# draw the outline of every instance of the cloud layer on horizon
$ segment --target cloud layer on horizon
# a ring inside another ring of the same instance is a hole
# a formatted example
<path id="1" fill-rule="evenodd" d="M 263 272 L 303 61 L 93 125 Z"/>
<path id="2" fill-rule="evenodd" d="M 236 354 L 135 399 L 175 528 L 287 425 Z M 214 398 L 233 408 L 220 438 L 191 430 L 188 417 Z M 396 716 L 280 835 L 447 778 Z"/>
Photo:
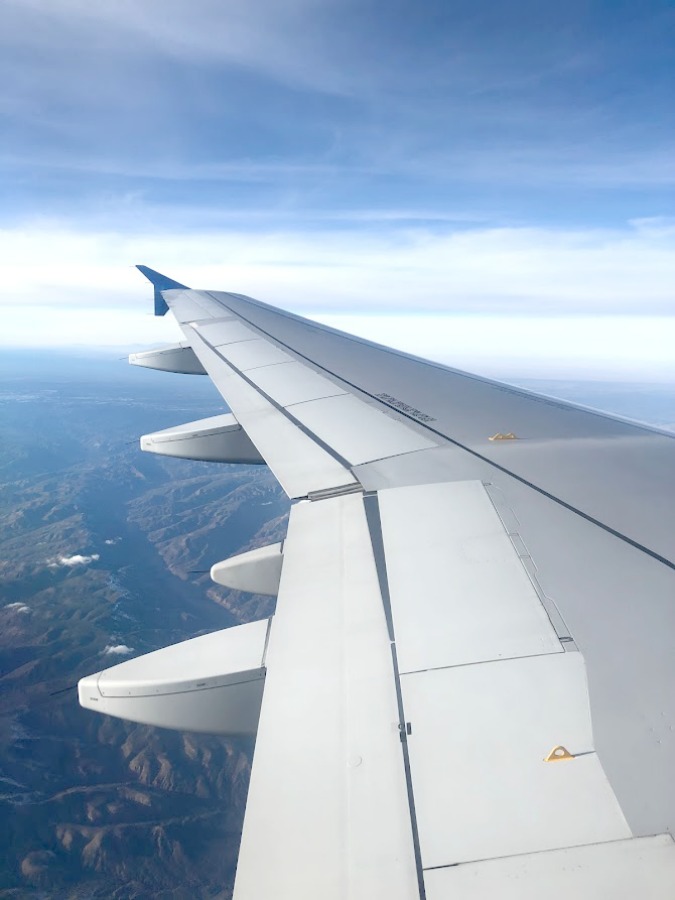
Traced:
<path id="1" fill-rule="evenodd" d="M 0 74 L 6 87 L 0 106 L 5 138 L 0 161 L 6 196 L 0 214 L 4 282 L 1 302 L 14 312 L 2 339 L 8 345 L 94 344 L 166 339 L 174 326 L 146 319 L 148 289 L 129 265 L 141 261 L 195 286 L 233 289 L 304 313 L 334 314 L 415 312 L 498 317 L 665 317 L 673 314 L 675 145 L 674 64 L 671 39 L 675 10 L 660 0 L 573 0 L 563 6 L 520 0 L 507 4 L 436 0 L 418 6 L 404 0 L 251 0 L 247 4 L 202 0 L 154 0 L 93 4 L 80 0 L 8 0 L 0 7 Z"/>
<path id="2" fill-rule="evenodd" d="M 617 229 L 524 227 L 432 229 L 413 227 L 388 233 L 354 229 L 316 232 L 269 230 L 252 237 L 235 231 L 158 234 L 83 232 L 48 224 L 0 231 L 0 263 L 5 277 L 0 305 L 72 308 L 87 310 L 137 309 L 150 288 L 130 262 L 143 262 L 193 287 L 237 291 L 298 311 L 360 313 L 408 311 L 456 314 L 571 315 L 623 314 L 660 315 L 672 313 L 675 276 L 675 219 L 639 220 Z"/>

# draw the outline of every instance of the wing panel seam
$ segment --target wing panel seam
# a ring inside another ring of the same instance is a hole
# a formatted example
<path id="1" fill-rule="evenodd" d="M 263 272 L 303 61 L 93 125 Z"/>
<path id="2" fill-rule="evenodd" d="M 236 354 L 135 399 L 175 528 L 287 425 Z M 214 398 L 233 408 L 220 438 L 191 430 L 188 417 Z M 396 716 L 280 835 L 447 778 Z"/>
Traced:
<path id="1" fill-rule="evenodd" d="M 431 672 L 496 664 L 503 662 L 512 662 L 520 660 L 546 656 L 556 656 L 564 652 L 565 648 L 561 644 L 560 649 L 550 651 L 546 651 L 485 659 L 481 659 L 445 665 L 430 666 L 422 669 L 408 669 L 400 672 L 401 677 L 420 674 L 427 672 Z"/>
<path id="2" fill-rule="evenodd" d="M 426 900 L 426 894 L 419 833 L 415 803 L 407 735 L 407 730 L 398 662 L 386 565 L 386 559 L 377 494 L 370 494 L 363 497 L 364 509 L 383 606 L 389 634 L 395 687 L 399 719 L 399 728 L 410 817 L 420 900 Z"/>
<path id="3" fill-rule="evenodd" d="M 208 340 L 195 329 L 195 335 L 223 362 L 247 384 L 263 397 L 269 404 L 297 427 L 302 433 L 316 444 L 356 478 L 352 470 L 352 464 L 318 436 L 312 432 L 269 395 L 241 370 L 229 360 Z"/>
<path id="4" fill-rule="evenodd" d="M 364 338 L 334 329 L 317 322 L 298 316 L 285 310 L 244 295 L 237 295 L 230 292 L 218 292 L 224 293 L 238 301 L 248 303 L 292 322 L 325 334 L 336 335 L 353 343 L 376 350 L 387 355 L 395 356 L 422 364 L 428 368 L 450 373 L 464 379 L 488 385 L 496 390 L 520 396 L 532 401 L 555 407 L 562 410 L 571 409 L 614 421 L 619 421 L 634 428 L 654 433 L 675 440 L 673 433 L 647 423 L 633 420 L 627 417 L 608 413 L 602 410 L 554 397 L 537 393 L 518 386 L 501 382 L 412 354 L 370 341 Z M 252 324 L 246 317 L 239 312 L 227 307 L 235 315 Z M 202 291 L 220 303 L 211 291 Z"/>
<path id="5" fill-rule="evenodd" d="M 675 571 L 675 562 L 640 543 L 560 498 L 509 469 L 425 423 L 421 422 L 403 411 L 395 408 L 363 388 L 346 379 L 275 337 L 237 311 L 236 315 L 276 343 L 315 366 L 319 367 L 326 373 L 348 385 L 363 394 L 378 402 L 422 428 L 426 429 L 449 443 L 465 451 L 476 458 L 518 481 L 568 510 L 609 533 Z M 495 386 L 496 384 L 486 379 L 438 366 L 441 371 L 451 371 L 466 377 L 471 377 Z M 523 392 L 528 398 L 538 400 L 536 395 Z M 661 434 L 659 430 L 652 429 L 656 433 Z M 549 402 L 546 397 L 543 402 Z M 404 354 L 398 354 L 407 358 Z"/>

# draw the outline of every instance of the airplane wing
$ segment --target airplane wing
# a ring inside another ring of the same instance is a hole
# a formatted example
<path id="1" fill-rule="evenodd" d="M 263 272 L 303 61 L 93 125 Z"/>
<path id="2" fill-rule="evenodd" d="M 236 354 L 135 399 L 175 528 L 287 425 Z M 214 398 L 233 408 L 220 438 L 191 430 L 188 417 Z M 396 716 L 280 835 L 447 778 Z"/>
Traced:
<path id="1" fill-rule="evenodd" d="M 211 576 L 222 585 L 278 595 L 274 617 L 188 641 L 127 662 L 79 682 L 82 705 L 137 721 L 191 730 L 257 734 L 234 896 L 238 900 L 273 898 L 344 900 L 607 898 L 673 898 L 675 889 L 675 436 L 413 357 L 328 328 L 236 293 L 191 290 L 142 266 L 155 288 L 155 311 L 174 313 L 186 339 L 178 345 L 129 357 L 137 365 L 210 376 L 232 412 L 142 437 L 143 450 L 189 458 L 267 464 L 293 502 L 285 541 L 215 564 Z"/>

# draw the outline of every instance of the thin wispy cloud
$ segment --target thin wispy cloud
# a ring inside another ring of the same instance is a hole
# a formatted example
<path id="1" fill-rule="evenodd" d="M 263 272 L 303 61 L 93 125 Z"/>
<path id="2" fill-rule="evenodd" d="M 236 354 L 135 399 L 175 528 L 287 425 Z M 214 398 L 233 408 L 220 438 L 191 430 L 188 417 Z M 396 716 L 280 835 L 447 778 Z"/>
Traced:
<path id="1" fill-rule="evenodd" d="M 373 166 L 343 165 L 309 161 L 268 161 L 234 160 L 226 162 L 194 162 L 175 160 L 160 160 L 153 162 L 135 159 L 125 160 L 105 158 L 79 158 L 66 153 L 61 157 L 48 157 L 0 156 L 0 165 L 16 170 L 43 169 L 83 176 L 91 175 L 110 176 L 115 178 L 148 181 L 152 183 L 163 182 L 247 183 L 267 185 L 275 183 L 280 179 L 294 179 L 323 180 L 333 178 L 346 170 L 354 176 L 373 175 L 382 170 Z M 135 192 L 137 198 L 143 195 L 139 192 Z"/>
<path id="2" fill-rule="evenodd" d="M 26 614 L 30 612 L 31 608 L 27 605 L 21 602 L 13 602 L 5 605 L 5 609 L 11 610 L 17 613 L 22 614 Z"/>
<path id="3" fill-rule="evenodd" d="M 408 308 L 459 315 L 667 315 L 673 312 L 673 186 L 675 182 L 675 74 L 671 37 L 675 11 L 657 3 L 572 0 L 560 6 L 521 0 L 509 4 L 390 0 L 301 0 L 224 3 L 219 0 L 128 0 L 94 4 L 80 0 L 8 0 L 0 5 L 0 76 L 5 87 L 0 105 L 5 137 L 0 165 L 5 184 L 0 251 L 6 255 L 3 301 L 19 309 L 8 342 L 103 342 L 127 332 L 142 341 L 151 324 L 133 319 L 141 289 L 129 266 L 140 260 L 195 286 L 230 288 L 305 312 L 401 311 Z M 169 326 L 153 324 L 160 341 Z"/>
<path id="4" fill-rule="evenodd" d="M 375 168 L 398 177 L 437 179 L 450 186 L 460 179 L 503 178 L 541 187 L 546 179 L 606 183 L 605 162 L 613 171 L 611 183 L 671 182 L 673 141 L 669 81 L 663 65 L 667 52 L 668 12 L 599 6 L 595 15 L 581 4 L 541 7 L 527 3 L 508 6 L 431 3 L 422 6 L 300 0 L 284 4 L 263 0 L 243 4 L 178 0 L 92 4 L 77 0 L 10 0 L 3 5 L 0 45 L 4 45 L 6 111 L 12 126 L 13 162 L 37 157 L 62 169 L 75 159 L 74 169 L 124 177 L 228 180 L 234 177 L 269 180 L 284 175 L 351 173 Z M 49 144 L 37 139 L 50 133 Z"/>

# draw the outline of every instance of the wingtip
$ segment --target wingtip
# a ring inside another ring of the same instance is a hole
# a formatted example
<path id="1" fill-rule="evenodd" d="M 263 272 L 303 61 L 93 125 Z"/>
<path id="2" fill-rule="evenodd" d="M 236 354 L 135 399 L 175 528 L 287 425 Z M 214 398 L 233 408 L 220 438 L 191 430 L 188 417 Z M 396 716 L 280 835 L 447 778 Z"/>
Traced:
<path id="1" fill-rule="evenodd" d="M 137 264 L 136 267 L 158 290 L 183 289 L 187 289 L 187 286 L 172 279 L 144 265 Z"/>
<path id="2" fill-rule="evenodd" d="M 187 286 L 180 283 L 144 265 L 137 264 L 136 267 L 153 285 L 154 289 L 154 312 L 156 316 L 161 316 L 165 315 L 169 308 L 162 294 L 163 291 L 178 289 L 187 289 Z"/>

